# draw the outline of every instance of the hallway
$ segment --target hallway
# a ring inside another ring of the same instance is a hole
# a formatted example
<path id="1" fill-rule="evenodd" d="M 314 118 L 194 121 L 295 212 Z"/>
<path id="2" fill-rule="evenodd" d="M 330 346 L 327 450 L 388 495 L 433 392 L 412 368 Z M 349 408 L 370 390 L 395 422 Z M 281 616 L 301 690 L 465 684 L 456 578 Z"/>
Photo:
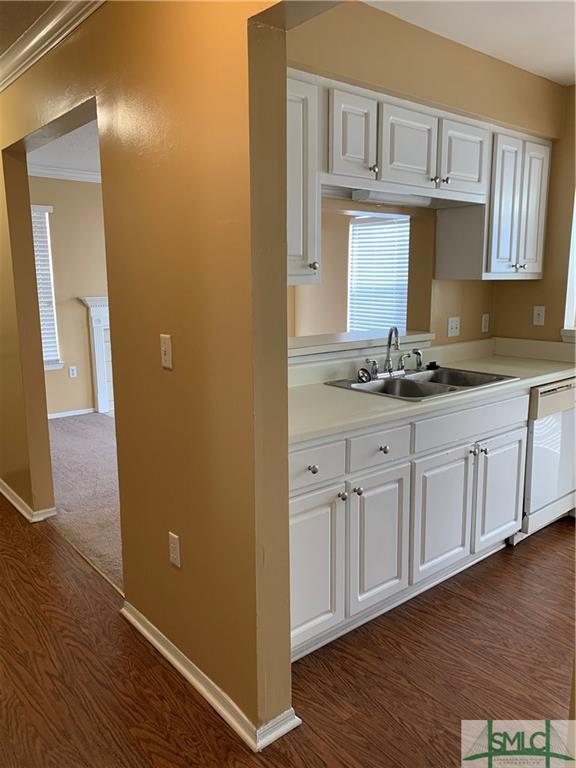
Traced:
<path id="1" fill-rule="evenodd" d="M 507 549 L 293 665 L 294 707 L 305 723 L 260 755 L 253 755 L 201 697 L 120 617 L 121 598 L 48 523 L 29 524 L 0 498 L 0 765 L 4 768 L 213 768 L 258 766 L 273 768 L 448 768 L 459 764 L 460 719 L 496 718 L 567 718 L 573 647 L 574 524 L 565 518 L 513 549 Z"/>

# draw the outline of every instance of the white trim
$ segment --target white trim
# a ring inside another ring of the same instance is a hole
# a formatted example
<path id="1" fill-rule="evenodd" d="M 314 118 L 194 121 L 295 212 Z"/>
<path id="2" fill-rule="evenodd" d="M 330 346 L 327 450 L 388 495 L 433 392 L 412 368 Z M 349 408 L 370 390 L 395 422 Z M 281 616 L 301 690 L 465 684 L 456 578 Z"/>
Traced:
<path id="1" fill-rule="evenodd" d="M 71 1 L 55 3 L 51 4 L 47 9 L 0 57 L 0 92 L 6 88 L 50 50 L 59 43 L 83 21 L 97 9 L 106 0 L 88 0 L 83 3 Z"/>
<path id="2" fill-rule="evenodd" d="M 101 176 L 100 172 L 66 168 L 54 166 L 46 166 L 33 163 L 28 165 L 28 175 L 34 177 L 41 177 L 64 180 L 97 183 L 101 183 Z"/>
<path id="3" fill-rule="evenodd" d="M 4 480 L 0 479 L 0 492 L 29 522 L 34 523 L 43 521 L 55 515 L 58 511 L 54 507 L 41 510 L 34 510 L 17 494 L 13 490 Z"/>
<path id="4" fill-rule="evenodd" d="M 565 328 L 562 332 L 562 341 L 574 343 L 576 331 L 574 329 L 576 325 L 576 191 L 574 197 L 572 215 L 572 221 L 567 282 L 564 323 Z"/>
<path id="5" fill-rule="evenodd" d="M 113 410 L 113 403 L 109 397 L 107 381 L 104 332 L 110 328 L 108 300 L 107 296 L 95 297 L 83 296 L 78 299 L 89 309 L 90 329 L 90 342 L 92 362 L 92 372 L 96 411 L 100 413 L 107 413 Z"/>
<path id="6" fill-rule="evenodd" d="M 127 601 L 120 612 L 156 649 L 210 704 L 253 751 L 259 751 L 300 724 L 300 720 L 291 708 L 262 726 L 256 727 L 229 696 L 223 691 L 188 658 L 142 614 Z"/>
<path id="7" fill-rule="evenodd" d="M 44 370 L 47 371 L 61 370 L 65 367 L 63 366 L 65 365 L 63 361 L 59 360 L 60 361 L 46 362 L 44 364 Z"/>
<path id="8" fill-rule="evenodd" d="M 48 413 L 48 418 L 49 420 L 67 417 L 78 416 L 84 415 L 91 414 L 95 412 L 95 408 L 88 408 L 84 409 L 74 410 L 69 411 Z"/>
<path id="9" fill-rule="evenodd" d="M 572 344 L 576 343 L 576 329 L 572 328 L 565 328 L 561 330 L 561 335 L 563 342 L 568 343 L 572 343 Z"/>

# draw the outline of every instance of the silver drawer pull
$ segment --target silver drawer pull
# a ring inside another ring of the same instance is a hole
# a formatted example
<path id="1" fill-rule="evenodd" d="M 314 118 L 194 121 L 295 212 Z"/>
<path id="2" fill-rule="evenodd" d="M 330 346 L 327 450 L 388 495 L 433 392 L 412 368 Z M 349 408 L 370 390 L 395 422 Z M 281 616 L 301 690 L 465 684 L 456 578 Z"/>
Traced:
<path id="1" fill-rule="evenodd" d="M 362 496 L 364 494 L 364 490 L 361 486 L 353 488 L 353 492 L 357 494 L 358 496 Z"/>
<path id="2" fill-rule="evenodd" d="M 347 492 L 343 491 L 337 494 L 339 499 L 343 500 L 341 501 L 346 501 L 348 498 L 348 496 Z"/>
<path id="3" fill-rule="evenodd" d="M 315 475 L 316 474 L 319 472 L 319 466 L 315 464 L 311 464 L 313 465 L 308 465 L 307 470 L 311 472 L 311 473 Z"/>
<path id="4" fill-rule="evenodd" d="M 320 268 L 320 264 L 318 261 L 314 261 L 310 263 L 309 262 L 308 267 L 313 271 L 318 271 Z"/>
<path id="5" fill-rule="evenodd" d="M 474 446 L 473 448 L 469 450 L 469 453 L 474 456 L 477 457 L 479 454 L 479 450 L 477 446 Z"/>
<path id="6" fill-rule="evenodd" d="M 383 445 L 385 446 L 380 446 L 378 450 L 383 453 L 385 454 L 389 454 L 391 449 L 389 445 Z"/>
<path id="7" fill-rule="evenodd" d="M 480 449 L 480 452 L 487 456 L 489 453 L 489 449 L 486 447 Z"/>

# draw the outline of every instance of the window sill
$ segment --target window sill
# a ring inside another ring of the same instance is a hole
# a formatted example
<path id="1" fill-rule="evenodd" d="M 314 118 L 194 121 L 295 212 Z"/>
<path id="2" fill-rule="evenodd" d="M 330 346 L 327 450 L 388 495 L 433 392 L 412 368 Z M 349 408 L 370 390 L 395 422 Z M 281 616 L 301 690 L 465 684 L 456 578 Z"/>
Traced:
<path id="1" fill-rule="evenodd" d="M 576 343 L 576 329 L 572 328 L 564 328 L 561 332 L 562 341 L 568 343 Z"/>
<path id="2" fill-rule="evenodd" d="M 44 365 L 44 371 L 47 372 L 47 371 L 62 370 L 64 367 L 65 363 L 62 361 L 56 361 L 58 362 L 54 362 L 46 363 Z"/>

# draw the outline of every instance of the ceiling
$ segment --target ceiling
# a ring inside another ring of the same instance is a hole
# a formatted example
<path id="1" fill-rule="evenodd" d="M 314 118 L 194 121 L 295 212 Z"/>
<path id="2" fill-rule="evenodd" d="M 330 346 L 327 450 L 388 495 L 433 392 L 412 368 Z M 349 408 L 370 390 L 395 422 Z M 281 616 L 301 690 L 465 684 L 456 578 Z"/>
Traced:
<path id="1" fill-rule="evenodd" d="M 45 12 L 52 2 L 43 2 L 32 0 L 2 0 L 0 3 L 0 56 Z"/>
<path id="2" fill-rule="evenodd" d="M 575 83 L 575 0 L 405 0 L 401 1 L 367 0 L 370 5 L 437 34 L 448 38 L 474 49 L 564 85 Z"/>
<path id="3" fill-rule="evenodd" d="M 100 164 L 97 121 L 93 121 L 41 147 L 28 153 L 27 158 L 28 165 L 31 175 L 40 175 L 61 178 L 76 178 L 80 180 L 98 180 L 100 175 Z"/>

